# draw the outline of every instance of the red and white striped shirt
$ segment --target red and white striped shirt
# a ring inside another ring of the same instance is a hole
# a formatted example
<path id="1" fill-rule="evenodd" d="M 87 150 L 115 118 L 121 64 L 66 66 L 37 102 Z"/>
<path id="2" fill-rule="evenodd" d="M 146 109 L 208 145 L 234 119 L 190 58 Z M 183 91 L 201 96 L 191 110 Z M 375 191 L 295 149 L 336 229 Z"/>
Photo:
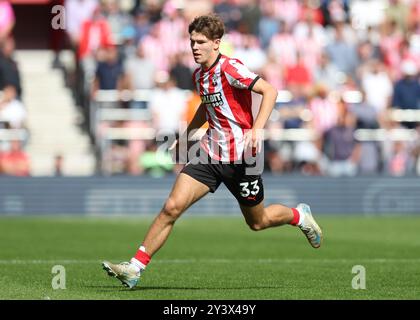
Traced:
<path id="1" fill-rule="evenodd" d="M 244 143 L 243 138 L 246 130 L 251 129 L 253 125 L 251 90 L 259 76 L 249 70 L 238 60 L 219 54 L 218 58 L 210 68 L 206 69 L 202 67 L 197 68 L 193 74 L 193 80 L 200 95 L 203 106 L 205 107 L 207 120 L 209 124 L 209 128 L 201 140 L 201 147 L 212 159 L 225 162 L 234 162 L 243 158 L 244 148 Z"/>

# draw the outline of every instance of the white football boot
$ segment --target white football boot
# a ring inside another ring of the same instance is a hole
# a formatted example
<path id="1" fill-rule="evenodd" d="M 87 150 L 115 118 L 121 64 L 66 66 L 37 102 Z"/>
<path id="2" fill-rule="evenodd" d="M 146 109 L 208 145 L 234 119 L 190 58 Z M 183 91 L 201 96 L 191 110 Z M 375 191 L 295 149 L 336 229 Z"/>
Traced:
<path id="1" fill-rule="evenodd" d="M 322 231 L 314 219 L 311 213 L 311 209 L 310 209 L 309 205 L 303 203 L 299 203 L 296 208 L 300 214 L 302 219 L 299 227 L 305 235 L 309 242 L 313 248 L 320 248 L 321 244 L 323 238 Z"/>
<path id="2" fill-rule="evenodd" d="M 136 285 L 139 279 L 142 270 L 133 264 L 129 262 L 122 262 L 118 264 L 114 264 L 107 261 L 102 262 L 103 269 L 107 272 L 109 276 L 115 277 L 122 282 L 122 284 L 131 289 Z"/>

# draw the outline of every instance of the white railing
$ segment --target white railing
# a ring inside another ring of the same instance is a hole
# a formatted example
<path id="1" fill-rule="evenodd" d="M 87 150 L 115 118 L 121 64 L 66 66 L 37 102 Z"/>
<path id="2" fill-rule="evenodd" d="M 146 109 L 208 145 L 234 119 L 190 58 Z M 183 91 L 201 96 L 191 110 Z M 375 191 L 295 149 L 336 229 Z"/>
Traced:
<path id="1" fill-rule="evenodd" d="M 147 109 L 126 109 L 113 107 L 101 108 L 100 103 L 116 103 L 122 101 L 139 101 L 148 102 L 154 90 L 137 90 L 133 91 L 125 90 L 120 91 L 116 90 L 98 90 L 91 107 L 92 111 L 92 130 L 96 131 L 97 124 L 104 121 L 152 121 L 152 113 Z M 379 129 L 360 129 L 355 131 L 355 138 L 360 141 L 382 141 L 386 139 L 397 140 L 414 140 L 419 138 L 418 134 L 415 130 L 407 129 L 395 129 L 391 130 Z M 312 140 L 317 138 L 317 134 L 311 130 L 307 129 L 275 129 L 266 134 L 267 139 L 280 140 L 297 141 Z M 147 129 L 119 128 L 109 128 L 102 138 L 108 139 L 120 139 L 117 137 L 125 137 L 128 139 L 153 139 L 151 132 L 154 132 L 152 128 Z M 398 122 L 420 122 L 420 110 L 396 109 L 390 109 L 388 115 L 390 120 Z M 361 92 L 356 90 L 344 92 L 343 99 L 349 103 L 357 103 L 361 102 L 362 96 Z M 286 90 L 280 90 L 277 99 L 277 103 L 286 103 L 291 101 L 293 97 L 290 91 Z M 281 109 L 274 109 L 270 119 L 273 121 L 284 119 L 288 116 L 288 112 Z M 296 114 L 302 121 L 308 121 L 312 118 L 311 111 L 307 109 L 302 109 Z M 187 90 L 183 90 L 187 96 L 192 93 Z"/>
<path id="2" fill-rule="evenodd" d="M 115 103 L 132 101 L 149 102 L 153 90 L 120 91 L 114 90 L 99 90 L 96 95 L 90 106 L 91 120 L 91 127 L 92 133 L 97 140 L 101 154 L 105 151 L 110 142 L 114 140 L 155 140 L 158 133 L 152 126 L 152 113 L 147 109 L 131 109 L 117 108 L 111 104 Z M 354 133 L 355 139 L 360 142 L 373 141 L 379 142 L 384 141 L 414 141 L 420 138 L 419 132 L 413 129 L 357 129 Z M 270 129 L 265 131 L 265 139 L 294 142 L 305 141 L 314 141 L 319 139 L 319 133 L 310 129 L 298 128 L 300 129 Z M 289 117 L 298 117 L 304 121 L 310 121 L 312 117 L 311 111 L 306 108 L 301 108 L 294 111 L 292 107 L 290 110 L 280 108 L 274 110 L 270 118 L 271 121 L 278 121 L 286 119 Z M 398 122 L 420 122 L 420 110 L 412 110 L 390 109 L 386 116 L 391 120 Z M 97 133 L 98 124 L 111 121 L 143 121 L 150 124 L 150 127 L 144 128 L 103 128 L 99 136 Z M 362 98 L 361 92 L 357 91 L 349 91 L 343 94 L 343 99 L 349 103 L 360 103 Z M 291 93 L 287 90 L 283 90 L 278 93 L 277 103 L 287 103 L 291 101 L 293 97 Z M 202 129 L 193 137 L 198 140 L 206 131 Z M 101 107 L 102 102 L 112 105 L 107 107 Z M 191 95 L 190 91 L 184 89 L 185 95 Z"/>
<path id="3" fill-rule="evenodd" d="M 392 129 L 388 130 L 382 129 L 357 129 L 354 133 L 354 137 L 358 142 L 377 141 L 414 141 L 420 138 L 418 132 L 413 129 Z M 109 140 L 154 140 L 157 136 L 157 130 L 153 128 L 107 128 L 103 130 L 102 139 Z M 297 129 L 271 129 L 266 131 L 264 138 L 265 140 L 286 141 L 294 142 L 305 141 L 314 141 L 318 139 L 320 135 L 315 130 L 299 128 Z M 205 134 L 206 130 L 200 129 L 201 130 L 194 135 L 194 139 L 198 139 Z"/>
<path id="4" fill-rule="evenodd" d="M 23 141 L 27 140 L 28 136 L 28 133 L 26 129 L 0 129 L 0 141 L 11 141 L 16 140 Z"/>

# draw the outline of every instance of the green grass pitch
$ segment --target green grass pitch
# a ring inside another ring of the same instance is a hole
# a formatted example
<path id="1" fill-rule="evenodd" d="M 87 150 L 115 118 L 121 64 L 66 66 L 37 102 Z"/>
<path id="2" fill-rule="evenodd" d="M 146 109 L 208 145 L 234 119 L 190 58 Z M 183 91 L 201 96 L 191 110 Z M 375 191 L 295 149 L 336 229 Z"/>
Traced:
<path id="1" fill-rule="evenodd" d="M 316 215 L 317 219 L 324 231 L 324 243 L 320 249 L 313 249 L 299 229 L 289 225 L 257 232 L 249 230 L 242 217 L 196 217 L 187 214 L 179 220 L 166 244 L 155 256 L 135 289 L 130 290 L 122 286 L 118 280 L 108 277 L 101 267 L 100 262 L 105 259 L 114 262 L 126 261 L 133 255 L 151 222 L 151 218 L 41 217 L 30 218 L 20 217 L 4 217 L 0 219 L 0 299 L 217 299 L 420 299 L 420 216 L 386 217 L 338 216 Z M 366 289 L 352 289 L 352 278 L 359 275 L 351 272 L 354 265 L 362 265 L 366 272 Z M 52 289 L 53 265 L 62 265 L 65 269 L 65 289 Z"/>

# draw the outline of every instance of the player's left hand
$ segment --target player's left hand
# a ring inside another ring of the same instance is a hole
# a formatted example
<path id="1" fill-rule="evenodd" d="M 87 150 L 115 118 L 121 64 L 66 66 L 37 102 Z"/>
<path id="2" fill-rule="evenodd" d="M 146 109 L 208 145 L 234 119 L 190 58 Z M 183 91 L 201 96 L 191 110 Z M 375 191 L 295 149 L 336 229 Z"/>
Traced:
<path id="1" fill-rule="evenodd" d="M 256 152 L 260 153 L 262 148 L 262 144 L 264 139 L 264 130 L 262 129 L 252 129 L 245 132 L 244 139 L 245 144 L 244 146 L 245 150 L 252 147 L 252 152 L 254 156 Z"/>

